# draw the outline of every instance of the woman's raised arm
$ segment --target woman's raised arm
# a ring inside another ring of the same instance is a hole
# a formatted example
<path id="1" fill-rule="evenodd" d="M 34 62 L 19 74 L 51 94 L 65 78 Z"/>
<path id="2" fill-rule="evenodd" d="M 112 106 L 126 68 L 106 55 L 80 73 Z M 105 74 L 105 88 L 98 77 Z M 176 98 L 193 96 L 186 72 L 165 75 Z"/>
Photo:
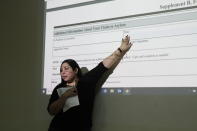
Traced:
<path id="1" fill-rule="evenodd" d="M 130 41 L 130 37 L 127 35 L 124 39 L 123 37 L 120 47 L 115 50 L 111 55 L 107 57 L 103 60 L 103 64 L 106 68 L 110 69 L 114 69 L 119 63 L 120 61 L 126 53 L 131 48 L 132 44 Z"/>

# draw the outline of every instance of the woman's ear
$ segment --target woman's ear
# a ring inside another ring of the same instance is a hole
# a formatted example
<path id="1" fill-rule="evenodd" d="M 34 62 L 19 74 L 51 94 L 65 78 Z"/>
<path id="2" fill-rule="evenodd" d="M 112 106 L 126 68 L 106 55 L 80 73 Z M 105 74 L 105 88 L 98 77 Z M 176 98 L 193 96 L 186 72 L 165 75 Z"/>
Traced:
<path id="1" fill-rule="evenodd" d="M 78 69 L 77 67 L 74 71 L 76 75 L 78 73 Z"/>

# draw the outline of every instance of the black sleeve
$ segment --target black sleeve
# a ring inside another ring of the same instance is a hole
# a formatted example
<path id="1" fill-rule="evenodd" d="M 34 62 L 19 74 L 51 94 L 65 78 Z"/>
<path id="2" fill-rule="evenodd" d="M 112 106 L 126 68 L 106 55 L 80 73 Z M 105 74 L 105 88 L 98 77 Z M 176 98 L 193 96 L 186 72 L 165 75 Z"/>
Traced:
<path id="1" fill-rule="evenodd" d="M 47 108 L 48 113 L 49 112 L 49 108 L 51 104 L 59 98 L 59 96 L 57 92 L 57 88 L 59 87 L 55 87 L 50 97 L 49 102 Z"/>
<path id="2" fill-rule="evenodd" d="M 101 61 L 97 66 L 85 74 L 82 78 L 83 81 L 87 82 L 91 85 L 93 85 L 97 83 L 98 81 L 102 76 L 102 75 L 109 69 L 105 67 Z"/>

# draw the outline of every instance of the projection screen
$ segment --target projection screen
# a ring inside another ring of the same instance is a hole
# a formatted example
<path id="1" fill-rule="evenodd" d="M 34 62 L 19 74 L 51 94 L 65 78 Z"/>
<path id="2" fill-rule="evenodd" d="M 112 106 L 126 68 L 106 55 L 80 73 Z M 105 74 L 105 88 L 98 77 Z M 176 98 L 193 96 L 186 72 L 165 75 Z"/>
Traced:
<path id="1" fill-rule="evenodd" d="M 125 89 L 124 91 L 129 92 L 129 88 L 146 88 L 193 87 L 197 87 L 197 14 L 197 0 L 175 0 L 171 1 L 155 0 L 144 1 L 140 0 L 136 1 L 123 0 L 84 1 L 67 1 L 67 3 L 60 1 L 62 0 L 56 1 L 46 1 L 45 38 L 44 56 L 43 79 L 43 88 L 42 90 L 44 94 L 51 94 L 53 88 L 61 81 L 59 72 L 61 62 L 66 59 L 73 58 L 79 63 L 80 67 L 85 67 L 90 70 L 106 57 L 119 47 L 121 40 L 124 36 L 129 35 L 133 44 L 131 50 L 127 53 L 118 66 L 103 85 L 103 89 L 104 93 L 113 88 L 120 93 Z M 114 89 L 110 92 L 113 93 Z"/>

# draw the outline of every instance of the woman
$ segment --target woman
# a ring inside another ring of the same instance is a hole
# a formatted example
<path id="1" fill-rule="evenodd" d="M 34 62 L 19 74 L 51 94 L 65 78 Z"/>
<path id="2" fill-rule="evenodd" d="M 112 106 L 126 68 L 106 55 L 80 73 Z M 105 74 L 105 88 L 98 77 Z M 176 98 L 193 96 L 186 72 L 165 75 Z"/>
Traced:
<path id="1" fill-rule="evenodd" d="M 92 110 L 94 99 L 94 95 L 95 89 L 99 79 L 101 78 L 104 73 L 110 69 L 114 69 L 118 64 L 125 54 L 130 48 L 132 45 L 130 41 L 130 37 L 126 36 L 122 41 L 120 47 L 116 50 L 109 56 L 107 57 L 101 62 L 93 69 L 87 73 L 82 76 L 81 71 L 79 66 L 74 60 L 70 59 L 63 61 L 60 68 L 60 73 L 62 81 L 60 84 L 55 87 L 53 91 L 47 108 L 50 115 L 55 115 L 55 116 L 52 120 L 49 129 L 49 131 L 90 131 L 91 129 L 91 122 L 92 122 L 91 118 Z M 66 102 L 69 98 L 76 97 L 74 96 L 78 96 L 79 103 L 74 106 L 69 108 L 68 107 L 66 111 L 63 111 L 65 104 L 65 100 Z M 69 89 L 67 90 L 60 96 L 58 94 L 58 89 L 60 89 L 61 88 L 65 88 Z"/>

